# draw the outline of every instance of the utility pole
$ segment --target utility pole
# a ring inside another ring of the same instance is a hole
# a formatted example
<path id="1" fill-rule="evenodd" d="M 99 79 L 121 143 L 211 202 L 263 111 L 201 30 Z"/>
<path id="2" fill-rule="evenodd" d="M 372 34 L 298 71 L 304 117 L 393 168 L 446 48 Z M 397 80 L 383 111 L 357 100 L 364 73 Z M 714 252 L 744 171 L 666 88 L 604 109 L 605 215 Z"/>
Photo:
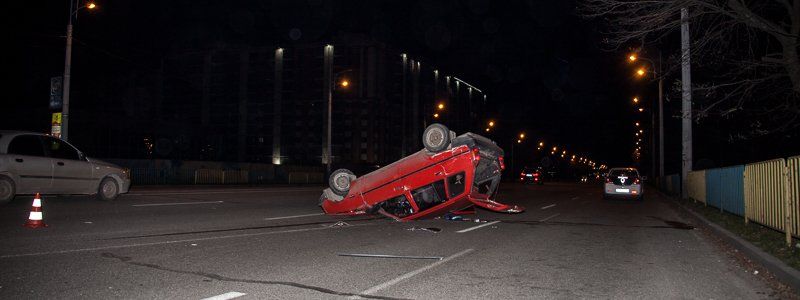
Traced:
<path id="1" fill-rule="evenodd" d="M 62 119 L 61 138 L 66 141 L 68 141 L 69 110 L 71 69 L 72 42 L 73 36 L 73 19 L 75 15 L 74 1 L 70 0 L 70 5 L 68 22 L 66 40 L 66 48 L 65 63 L 63 81 L 63 93 L 62 97 L 63 101 L 62 108 Z"/>
<path id="2" fill-rule="evenodd" d="M 406 155 L 407 136 L 406 127 L 407 96 L 407 84 L 406 80 L 407 74 L 407 66 L 408 60 L 407 56 L 404 52 L 402 55 L 401 53 L 402 61 L 402 81 L 401 106 L 401 157 L 405 157 Z"/>
<path id="3" fill-rule="evenodd" d="M 325 142 L 323 148 L 322 162 L 326 165 L 326 175 L 330 176 L 331 172 L 332 148 L 331 144 L 332 122 L 332 100 L 333 78 L 333 61 L 334 49 L 332 45 L 326 45 L 324 48 L 323 65 L 323 84 L 325 96 L 327 101 L 327 105 L 325 111 L 325 130 L 324 134 L 325 138 Z"/>
<path id="4" fill-rule="evenodd" d="M 664 127 L 663 94 L 663 75 L 659 78 L 658 85 L 659 94 L 658 105 L 658 114 L 659 142 L 658 141 L 659 147 L 659 177 L 663 178 L 665 176 L 664 161 Z"/>
<path id="5" fill-rule="evenodd" d="M 681 189 L 681 195 L 684 199 L 688 197 L 688 192 L 686 186 L 688 180 L 688 174 L 692 169 L 692 125 L 691 75 L 690 52 L 689 21 L 688 8 L 681 8 L 681 47 L 682 53 L 681 57 L 682 71 L 682 163 L 681 178 L 682 182 Z"/>

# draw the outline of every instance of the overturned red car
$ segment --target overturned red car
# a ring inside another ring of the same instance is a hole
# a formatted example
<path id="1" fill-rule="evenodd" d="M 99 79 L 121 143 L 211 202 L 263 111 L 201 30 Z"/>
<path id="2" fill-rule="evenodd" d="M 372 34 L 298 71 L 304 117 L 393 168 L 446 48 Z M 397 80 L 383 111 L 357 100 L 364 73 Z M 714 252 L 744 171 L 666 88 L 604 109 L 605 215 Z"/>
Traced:
<path id="1" fill-rule="evenodd" d="M 504 167 L 503 150 L 492 141 L 478 134 L 466 133 L 458 136 L 442 124 L 432 124 L 423 132 L 423 144 L 425 148 L 398 161 L 358 178 L 350 170 L 342 169 L 333 171 L 329 179 L 329 188 L 325 189 L 320 199 L 320 205 L 326 214 L 341 215 L 380 214 L 399 220 L 409 220 L 439 216 L 447 213 L 461 211 L 474 205 L 497 212 L 510 213 L 518 213 L 524 211 L 524 207 L 503 204 L 494 201 Z"/>

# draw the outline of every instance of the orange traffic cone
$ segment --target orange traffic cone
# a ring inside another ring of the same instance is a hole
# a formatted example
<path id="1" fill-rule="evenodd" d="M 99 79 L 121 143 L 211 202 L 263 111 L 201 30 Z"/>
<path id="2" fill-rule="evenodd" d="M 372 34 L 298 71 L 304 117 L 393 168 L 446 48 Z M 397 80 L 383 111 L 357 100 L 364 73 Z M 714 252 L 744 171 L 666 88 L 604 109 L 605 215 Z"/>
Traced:
<path id="1" fill-rule="evenodd" d="M 48 227 L 43 221 L 43 215 L 41 207 L 41 198 L 39 193 L 36 193 L 32 206 L 28 221 L 24 225 L 25 227 L 32 228 L 37 228 Z"/>

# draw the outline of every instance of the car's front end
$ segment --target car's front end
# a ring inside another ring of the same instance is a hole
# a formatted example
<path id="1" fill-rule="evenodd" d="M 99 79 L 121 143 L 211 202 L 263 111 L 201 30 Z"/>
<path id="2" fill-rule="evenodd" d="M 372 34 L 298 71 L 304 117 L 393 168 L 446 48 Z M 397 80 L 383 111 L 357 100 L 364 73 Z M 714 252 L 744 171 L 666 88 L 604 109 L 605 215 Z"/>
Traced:
<path id="1" fill-rule="evenodd" d="M 117 185 L 118 189 L 118 194 L 123 194 L 128 193 L 131 185 L 130 169 L 124 168 L 108 162 L 93 158 L 88 158 L 88 160 L 93 166 L 93 178 L 98 178 L 98 185 L 102 179 L 109 177 L 114 179 L 114 181 Z"/>

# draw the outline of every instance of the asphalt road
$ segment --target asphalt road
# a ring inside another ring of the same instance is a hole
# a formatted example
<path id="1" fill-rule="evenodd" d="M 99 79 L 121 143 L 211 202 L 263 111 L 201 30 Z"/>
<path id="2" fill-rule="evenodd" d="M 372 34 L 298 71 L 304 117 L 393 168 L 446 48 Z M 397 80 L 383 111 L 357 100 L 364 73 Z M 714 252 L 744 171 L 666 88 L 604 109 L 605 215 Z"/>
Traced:
<path id="1" fill-rule="evenodd" d="M 643 202 L 601 200 L 600 185 L 552 183 L 543 186 L 501 185 L 500 201 L 526 206 L 526 213 L 508 215 L 479 210 L 474 217 L 482 222 L 437 219 L 402 223 L 374 217 L 345 218 L 322 215 L 317 203 L 322 187 L 172 187 L 136 189 L 112 202 L 99 202 L 90 197 L 44 197 L 44 218 L 49 228 L 31 229 L 22 227 L 30 209 L 31 197 L 22 197 L 0 208 L 0 299 L 201 299 L 217 296 L 222 299 L 304 299 L 387 298 L 444 299 L 617 298 L 769 298 L 772 292 L 764 280 L 744 269 L 691 225 L 669 202 L 648 191 Z M 339 254 L 380 254 L 432 257 L 441 259 L 380 258 L 343 256 Z"/>

